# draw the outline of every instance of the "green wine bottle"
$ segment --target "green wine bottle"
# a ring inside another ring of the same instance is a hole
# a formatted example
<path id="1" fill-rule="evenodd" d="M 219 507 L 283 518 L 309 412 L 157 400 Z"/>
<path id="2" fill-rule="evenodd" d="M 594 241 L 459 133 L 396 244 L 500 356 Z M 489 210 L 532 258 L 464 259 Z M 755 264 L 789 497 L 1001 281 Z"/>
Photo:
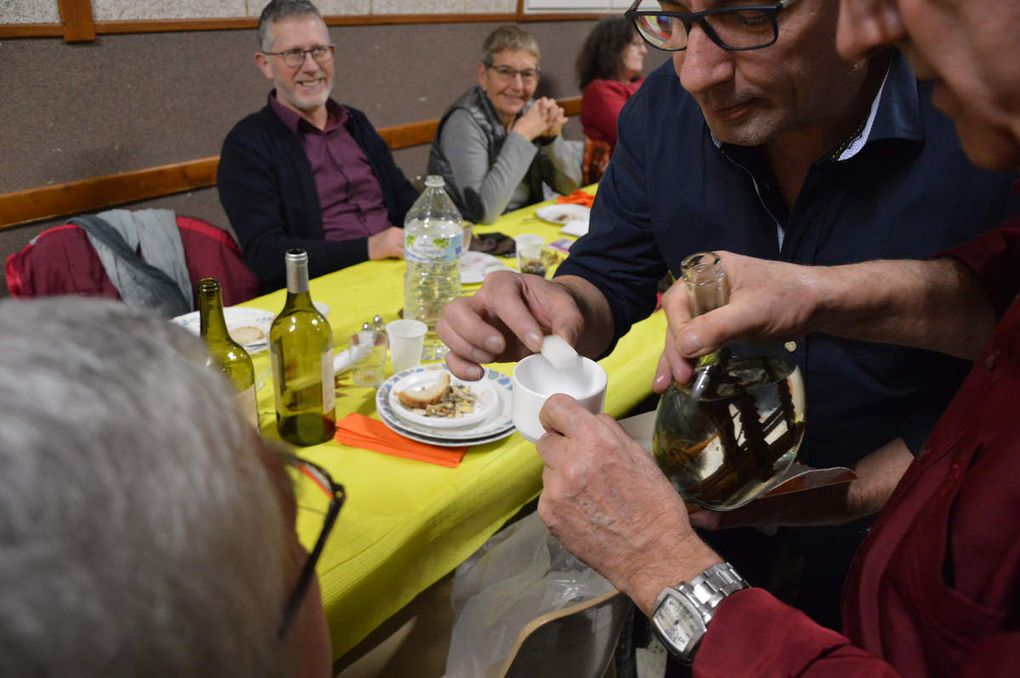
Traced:
<path id="1" fill-rule="evenodd" d="M 308 256 L 304 249 L 289 249 L 285 255 L 287 296 L 284 307 L 272 324 L 270 332 L 270 343 L 278 433 L 282 439 L 296 445 L 305 446 L 319 444 L 332 438 L 336 426 L 332 331 L 328 322 L 313 305 L 309 291 L 308 278 Z"/>
<path id="2" fill-rule="evenodd" d="M 220 286 L 215 278 L 204 278 L 199 281 L 197 294 L 199 303 L 200 323 L 200 335 L 206 344 L 209 355 L 206 365 L 219 369 L 230 380 L 237 394 L 239 407 L 244 417 L 258 430 L 259 427 L 253 363 L 245 349 L 230 337 L 225 321 Z"/>

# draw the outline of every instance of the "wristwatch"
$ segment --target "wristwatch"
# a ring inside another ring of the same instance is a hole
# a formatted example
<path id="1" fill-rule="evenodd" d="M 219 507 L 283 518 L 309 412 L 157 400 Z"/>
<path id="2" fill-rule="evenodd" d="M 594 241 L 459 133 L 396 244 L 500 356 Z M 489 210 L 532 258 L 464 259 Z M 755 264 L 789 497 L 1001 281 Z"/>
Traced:
<path id="1" fill-rule="evenodd" d="M 666 587 L 656 599 L 652 622 L 657 635 L 669 651 L 685 663 L 691 663 L 718 605 L 728 596 L 750 586 L 727 561 L 709 567 L 689 581 L 680 583 L 674 587 Z"/>

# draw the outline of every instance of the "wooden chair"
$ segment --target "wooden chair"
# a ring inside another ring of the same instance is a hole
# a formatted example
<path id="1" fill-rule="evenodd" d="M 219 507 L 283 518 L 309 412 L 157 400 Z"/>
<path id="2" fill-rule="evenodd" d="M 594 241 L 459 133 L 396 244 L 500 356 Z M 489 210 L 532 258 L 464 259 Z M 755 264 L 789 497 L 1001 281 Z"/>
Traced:
<path id="1" fill-rule="evenodd" d="M 612 149 L 608 143 L 585 137 L 582 167 L 583 184 L 587 185 L 598 182 L 605 172 L 612 154 Z"/>
<path id="2" fill-rule="evenodd" d="M 614 657 L 614 651 L 631 602 L 618 591 L 612 590 L 588 600 L 537 617 L 522 628 L 500 672 L 500 676 L 507 678 L 600 678 L 605 675 Z"/>

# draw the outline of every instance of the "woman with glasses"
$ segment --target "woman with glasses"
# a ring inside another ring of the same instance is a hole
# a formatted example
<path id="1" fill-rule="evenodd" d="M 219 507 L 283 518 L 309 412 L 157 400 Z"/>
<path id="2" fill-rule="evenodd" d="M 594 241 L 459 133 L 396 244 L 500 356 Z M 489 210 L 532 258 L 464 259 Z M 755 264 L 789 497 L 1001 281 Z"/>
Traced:
<path id="1" fill-rule="evenodd" d="M 540 77 L 538 44 L 532 36 L 516 26 L 506 25 L 496 29 L 483 43 L 483 57 L 477 68 L 478 83 L 452 104 L 442 117 L 430 153 L 428 173 L 444 176 L 451 196 L 465 218 L 478 223 L 491 223 L 504 212 L 543 200 L 543 182 L 564 195 L 576 189 L 580 180 L 580 166 L 560 133 L 567 120 L 563 110 L 552 98 L 533 99 Z"/>
<path id="2" fill-rule="evenodd" d="M 638 89 L 644 80 L 641 75 L 647 50 L 645 42 L 637 32 L 632 22 L 624 17 L 610 17 L 599 21 L 585 42 L 577 60 L 576 71 L 582 95 L 581 121 L 585 138 L 585 153 L 583 167 L 585 185 L 597 181 L 603 173 L 617 141 L 617 118 L 624 104 Z"/>

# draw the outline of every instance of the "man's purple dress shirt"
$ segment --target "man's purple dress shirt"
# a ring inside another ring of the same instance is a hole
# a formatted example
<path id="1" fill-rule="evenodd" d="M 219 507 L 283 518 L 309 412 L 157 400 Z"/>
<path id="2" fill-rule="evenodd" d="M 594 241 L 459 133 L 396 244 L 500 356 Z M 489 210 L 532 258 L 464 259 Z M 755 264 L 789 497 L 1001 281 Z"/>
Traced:
<path id="1" fill-rule="evenodd" d="M 330 98 L 327 102 L 328 120 L 324 130 L 319 130 L 276 99 L 275 91 L 269 94 L 269 104 L 282 121 L 299 136 L 311 167 L 322 214 L 324 238 L 328 240 L 347 240 L 374 235 L 390 226 L 379 182 L 364 154 L 346 129 L 347 111 Z"/>

